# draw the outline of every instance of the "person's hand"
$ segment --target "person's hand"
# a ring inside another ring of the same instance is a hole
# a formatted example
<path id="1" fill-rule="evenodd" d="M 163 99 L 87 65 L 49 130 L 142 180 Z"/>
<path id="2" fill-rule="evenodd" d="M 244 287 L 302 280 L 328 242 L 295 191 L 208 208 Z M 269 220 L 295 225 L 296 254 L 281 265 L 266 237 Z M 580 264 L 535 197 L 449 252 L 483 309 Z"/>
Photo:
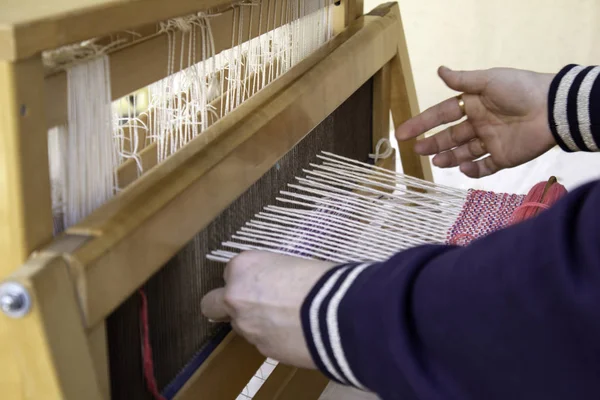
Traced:
<path id="1" fill-rule="evenodd" d="M 536 158 L 552 148 L 556 143 L 551 133 L 548 121 L 548 91 L 554 75 L 506 68 L 498 68 L 487 70 L 460 72 L 441 67 L 438 72 L 443 81 L 452 89 L 463 93 L 464 108 L 467 119 L 430 137 L 416 142 L 415 151 L 421 155 L 435 155 L 432 160 L 433 165 L 442 168 L 459 167 L 464 174 L 475 179 L 490 175 L 500 170 L 517 166 Z M 396 131 L 396 138 L 401 141 L 414 138 L 438 126 L 460 120 L 464 115 L 457 98 L 451 98 L 434 106 L 399 126 Z"/>
<path id="2" fill-rule="evenodd" d="M 308 260 L 267 252 L 252 251 L 240 254 L 229 262 L 225 269 L 224 276 L 226 284 L 224 288 L 219 288 L 208 293 L 202 300 L 201 306 L 203 314 L 214 321 L 230 321 L 233 329 L 259 350 L 264 356 L 272 358 L 285 364 L 303 368 L 316 368 L 308 350 L 301 325 L 300 309 L 305 298 L 321 276 L 335 264 Z"/>

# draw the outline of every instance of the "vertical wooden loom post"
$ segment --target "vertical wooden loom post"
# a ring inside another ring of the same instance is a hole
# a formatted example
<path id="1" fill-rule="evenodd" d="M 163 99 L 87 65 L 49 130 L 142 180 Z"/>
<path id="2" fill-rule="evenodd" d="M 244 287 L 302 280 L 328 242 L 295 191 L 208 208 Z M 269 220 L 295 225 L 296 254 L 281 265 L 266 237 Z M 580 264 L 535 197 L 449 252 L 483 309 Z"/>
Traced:
<path id="1" fill-rule="evenodd" d="M 6 276 L 22 264 L 33 251 L 52 239 L 53 228 L 50 189 L 46 119 L 44 108 L 44 83 L 41 56 L 15 62 L 0 61 L 0 139 L 0 222 L 0 253 L 3 257 L 0 267 L 0 278 Z"/>
<path id="2" fill-rule="evenodd" d="M 42 61 L 40 56 L 13 62 L 0 60 L 0 253 L 2 257 L 0 264 L 0 280 L 18 268 L 34 250 L 52 238 L 52 216 L 50 192 L 46 120 L 42 93 L 44 86 Z M 13 399 L 20 399 L 20 378 L 17 369 L 10 366 L 15 364 L 12 355 L 12 346 L 7 337 L 6 321 L 0 321 L 0 363 L 3 367 L 0 376 L 0 393 L 15 393 Z"/>
<path id="3" fill-rule="evenodd" d="M 397 19 L 398 33 L 398 51 L 395 57 L 390 61 L 391 75 L 391 109 L 394 126 L 394 130 L 402 123 L 419 113 L 419 108 L 415 85 L 410 62 L 406 39 L 399 7 L 397 3 L 392 6 L 392 11 Z M 428 157 L 420 156 L 414 152 L 414 148 L 415 140 L 408 141 L 399 143 L 400 156 L 404 174 L 418 178 L 433 181 L 433 177 L 430 162 Z"/>

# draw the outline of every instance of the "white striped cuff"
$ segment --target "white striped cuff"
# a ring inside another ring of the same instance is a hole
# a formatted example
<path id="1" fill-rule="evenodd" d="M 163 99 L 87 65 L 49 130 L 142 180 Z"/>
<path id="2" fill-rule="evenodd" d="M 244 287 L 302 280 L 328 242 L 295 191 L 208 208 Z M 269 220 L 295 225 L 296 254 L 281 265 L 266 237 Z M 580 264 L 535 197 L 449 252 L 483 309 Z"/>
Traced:
<path id="1" fill-rule="evenodd" d="M 568 152 L 584 151 L 589 152 L 599 151 L 600 137 L 600 84 L 597 78 L 600 74 L 600 67 L 596 66 L 585 67 L 577 65 L 568 65 L 558 73 L 551 84 L 548 96 L 548 112 L 550 128 L 556 141 L 562 149 Z"/>
<path id="2" fill-rule="evenodd" d="M 305 338 L 313 359 L 320 370 L 331 379 L 339 383 L 367 391 L 356 375 L 348 361 L 345 350 L 342 344 L 342 337 L 345 333 L 340 331 L 340 323 L 338 317 L 338 309 L 346 294 L 359 275 L 373 263 L 356 263 L 339 266 L 327 272 L 318 282 L 306 298 L 302 308 L 301 315 Z"/>

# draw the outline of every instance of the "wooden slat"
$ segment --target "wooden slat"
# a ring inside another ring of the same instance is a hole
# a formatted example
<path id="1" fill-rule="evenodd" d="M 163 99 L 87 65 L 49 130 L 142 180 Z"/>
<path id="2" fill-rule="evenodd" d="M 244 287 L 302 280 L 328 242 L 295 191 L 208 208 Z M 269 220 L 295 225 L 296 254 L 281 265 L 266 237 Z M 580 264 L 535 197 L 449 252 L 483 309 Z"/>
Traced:
<path id="1" fill-rule="evenodd" d="M 396 26 L 398 39 L 398 48 L 397 53 L 391 62 L 391 89 L 392 87 L 391 108 L 392 116 L 395 128 L 410 118 L 419 114 L 419 108 L 417 95 L 404 31 L 399 8 L 396 3 L 393 7 L 393 12 L 396 16 L 398 23 Z M 414 152 L 414 148 L 415 140 L 412 140 L 399 143 L 400 157 L 404 174 L 418 178 L 433 181 L 433 176 L 431 168 L 431 164 L 428 157 L 424 156 L 420 156 Z"/>
<path id="2" fill-rule="evenodd" d="M 218 122 L 189 144 L 78 225 L 68 229 L 69 234 L 97 235 L 73 254 L 82 266 L 73 268 L 88 326 L 96 325 L 155 272 L 187 242 L 258 179 L 297 143 L 385 64 L 395 53 L 396 41 L 393 17 L 366 17 L 354 24 L 344 33 L 235 110 L 228 117 Z M 309 68 L 322 59 L 313 69 Z"/>
<path id="3" fill-rule="evenodd" d="M 40 52 L 92 38 L 98 37 L 179 16 L 185 15 L 223 5 L 231 4 L 231 1 L 215 0 L 135 0 L 59 0 L 50 2 L 42 0 L 3 0 L 0 4 L 0 60 L 13 60 L 27 58 Z"/>
<path id="4" fill-rule="evenodd" d="M 253 400 L 317 400 L 327 385 L 329 381 L 320 371 L 301 369 L 279 364 L 253 398 Z"/>
<path id="5" fill-rule="evenodd" d="M 2 370 L 17 369 L 21 378 L 21 386 L 14 391 L 8 391 L 2 388 L 2 397 L 7 399 L 88 400 L 101 400 L 102 397 L 83 325 L 76 295 L 67 264 L 59 257 L 41 255 L 27 262 L 26 268 L 21 268 L 10 276 L 10 281 L 19 283 L 26 287 L 31 295 L 32 307 L 28 314 L 18 319 L 11 319 L 4 314 L 0 316 L 7 329 L 9 341 L 12 347 L 15 362 Z"/>
<path id="6" fill-rule="evenodd" d="M 0 280 L 17 269 L 35 249 L 50 241 L 53 233 L 49 175 L 48 153 L 46 127 L 43 121 L 45 115 L 43 98 L 38 95 L 44 86 L 42 61 L 39 57 L 13 63 L 0 61 L 0 251 L 2 258 L 0 265 Z M 23 387 L 22 376 L 16 368 L 3 368 L 0 378 L 0 393 L 13 393 L 12 399 L 19 400 L 23 398 L 21 391 Z M 8 327 L 4 326 L 7 321 L 0 322 L 0 365 L 6 366 L 15 365 L 14 350 Z"/>
<path id="7" fill-rule="evenodd" d="M 174 400 L 196 400 L 200 399 L 233 400 L 238 396 L 265 359 L 255 348 L 239 336 L 232 332 L 223 341 L 188 381 L 175 397 Z"/>
<path id="8" fill-rule="evenodd" d="M 114 101 L 167 76 L 167 69 L 169 40 L 167 34 L 160 34 L 114 51 L 109 54 L 109 60 L 111 79 L 111 94 Z M 230 9 L 217 16 L 211 17 L 211 24 L 216 54 L 232 47 L 232 30 L 234 23 L 234 13 L 237 13 L 235 17 L 235 24 L 237 28 L 241 17 L 243 29 L 240 36 L 237 31 L 235 37 L 237 45 L 239 38 L 243 42 L 254 38 L 267 31 L 278 27 L 282 25 L 280 18 L 273 22 L 273 12 L 265 4 L 261 6 L 251 7 L 246 6 L 243 14 Z M 63 124 L 67 121 L 67 81 L 65 72 L 60 72 L 47 77 L 45 90 L 47 113 L 47 127 L 51 127 Z M 172 72 L 180 72 L 181 46 L 181 33 L 174 34 L 176 44 L 173 58 L 176 62 Z M 196 40 L 196 55 L 201 56 L 201 40 Z M 189 34 L 183 54 L 187 67 L 188 46 Z M 250 9 L 254 10 L 251 16 Z M 271 15 L 270 20 L 266 15 Z"/>

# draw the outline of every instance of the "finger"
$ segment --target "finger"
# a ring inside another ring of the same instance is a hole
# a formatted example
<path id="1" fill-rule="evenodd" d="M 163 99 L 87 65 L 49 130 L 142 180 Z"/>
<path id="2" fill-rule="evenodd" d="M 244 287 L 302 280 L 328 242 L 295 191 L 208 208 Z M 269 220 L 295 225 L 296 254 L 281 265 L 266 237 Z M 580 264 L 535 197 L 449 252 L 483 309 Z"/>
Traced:
<path id="1" fill-rule="evenodd" d="M 487 154 L 485 147 L 480 139 L 474 139 L 460 146 L 459 146 L 452 150 L 440 153 L 433 157 L 432 162 L 436 167 L 445 168 L 455 167 L 464 162 L 474 160 Z"/>
<path id="2" fill-rule="evenodd" d="M 229 320 L 229 315 L 226 309 L 224 300 L 225 288 L 220 288 L 212 291 L 206 294 L 201 301 L 201 311 L 204 316 L 214 321 L 225 321 Z"/>
<path id="3" fill-rule="evenodd" d="M 440 77 L 448 87 L 454 90 L 471 94 L 477 94 L 482 93 L 489 81 L 489 72 L 484 70 L 466 71 L 454 71 L 446 67 L 440 67 L 438 73 Z"/>
<path id="4" fill-rule="evenodd" d="M 396 130 L 396 136 L 399 141 L 407 140 L 418 136 L 438 126 L 460 120 L 464 116 L 456 97 L 452 97 L 426 110 L 420 114 L 410 119 L 399 126 Z M 466 107 L 467 99 L 463 98 Z"/>
<path id="5" fill-rule="evenodd" d="M 465 175 L 471 178 L 480 178 L 491 175 L 497 172 L 502 169 L 496 164 L 490 156 L 489 156 L 476 161 L 469 161 L 461 164 L 460 169 Z"/>
<path id="6" fill-rule="evenodd" d="M 415 145 L 415 152 L 421 155 L 431 155 L 440 153 L 458 146 L 476 137 L 474 129 L 471 123 L 467 120 L 462 122 L 457 125 L 448 128 L 428 138 L 418 141 Z"/>

